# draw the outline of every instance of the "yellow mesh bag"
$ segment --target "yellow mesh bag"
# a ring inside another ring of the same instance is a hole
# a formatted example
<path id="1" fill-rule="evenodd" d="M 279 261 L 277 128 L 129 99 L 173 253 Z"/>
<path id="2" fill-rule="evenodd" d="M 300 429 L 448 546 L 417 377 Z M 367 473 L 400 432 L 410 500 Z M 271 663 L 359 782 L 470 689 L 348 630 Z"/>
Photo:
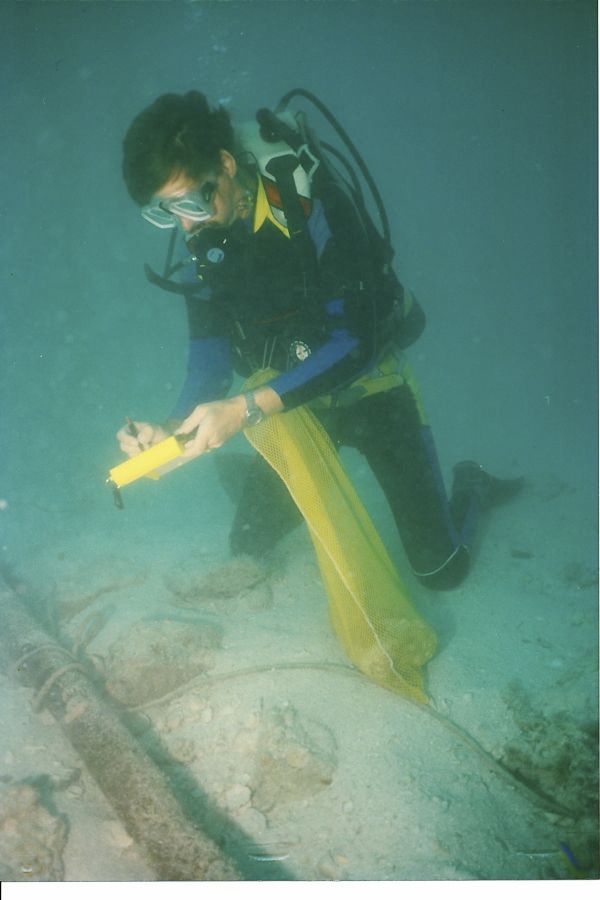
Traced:
<path id="1" fill-rule="evenodd" d="M 419 616 L 410 603 L 398 574 L 380 538 L 341 464 L 334 446 L 316 418 L 305 406 L 281 415 L 275 415 L 244 432 L 248 440 L 281 477 L 308 525 L 328 597 L 330 620 L 349 657 L 360 670 L 375 682 L 420 702 L 427 702 L 421 668 L 434 654 L 436 647 L 435 633 Z M 273 373 L 258 373 L 244 385 L 245 391 L 254 388 Z"/>

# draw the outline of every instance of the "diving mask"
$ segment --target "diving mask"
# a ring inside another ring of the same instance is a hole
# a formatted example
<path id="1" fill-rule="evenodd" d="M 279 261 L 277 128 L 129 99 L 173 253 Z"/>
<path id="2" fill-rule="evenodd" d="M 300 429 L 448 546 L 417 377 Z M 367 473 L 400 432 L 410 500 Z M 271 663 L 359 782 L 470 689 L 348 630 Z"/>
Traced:
<path id="1" fill-rule="evenodd" d="M 141 215 L 152 224 L 160 228 L 174 228 L 178 223 L 178 219 L 184 218 L 194 222 L 202 222 L 214 216 L 213 198 L 217 188 L 217 179 L 213 178 L 206 181 L 198 188 L 187 192 L 181 196 L 159 200 L 157 199 L 141 208 Z"/>

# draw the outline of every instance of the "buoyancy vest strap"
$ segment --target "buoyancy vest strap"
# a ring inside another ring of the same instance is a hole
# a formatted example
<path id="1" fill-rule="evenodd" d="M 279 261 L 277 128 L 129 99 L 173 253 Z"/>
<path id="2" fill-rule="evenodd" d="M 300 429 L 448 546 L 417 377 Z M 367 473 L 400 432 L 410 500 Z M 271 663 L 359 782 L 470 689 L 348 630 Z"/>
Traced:
<path id="1" fill-rule="evenodd" d="M 310 150 L 303 135 L 296 131 L 266 107 L 257 111 L 256 118 L 260 126 L 261 137 L 267 142 L 282 141 L 288 144 L 292 152 L 287 155 L 274 157 L 266 164 L 265 169 L 274 179 L 278 188 L 284 213 L 292 242 L 298 249 L 301 265 L 310 285 L 317 285 L 318 269 L 316 251 L 308 231 L 305 213 L 294 179 L 294 172 L 300 164 L 310 180 L 321 163 Z"/>
<path id="2" fill-rule="evenodd" d="M 306 221 L 303 209 L 300 203 L 293 176 L 294 171 L 298 165 L 298 159 L 293 153 L 285 156 L 278 156 L 269 161 L 265 168 L 275 180 L 278 188 L 290 235 L 293 238 L 304 232 L 306 228 Z"/>
<path id="3" fill-rule="evenodd" d="M 407 383 L 412 376 L 405 359 L 392 348 L 387 350 L 377 362 L 373 369 L 353 381 L 347 386 L 331 394 L 321 395 L 308 403 L 309 408 L 317 410 L 339 407 L 345 407 L 353 405 L 360 400 L 368 396 L 393 389 Z"/>
<path id="4" fill-rule="evenodd" d="M 304 210 L 297 192 L 293 174 L 298 165 L 298 158 L 294 153 L 288 155 L 275 157 L 267 163 L 266 170 L 275 180 L 278 189 L 292 244 L 297 249 L 300 266 L 305 275 L 306 283 L 305 287 L 309 289 L 316 287 L 318 276 L 318 270 L 316 250 L 309 233 Z"/>

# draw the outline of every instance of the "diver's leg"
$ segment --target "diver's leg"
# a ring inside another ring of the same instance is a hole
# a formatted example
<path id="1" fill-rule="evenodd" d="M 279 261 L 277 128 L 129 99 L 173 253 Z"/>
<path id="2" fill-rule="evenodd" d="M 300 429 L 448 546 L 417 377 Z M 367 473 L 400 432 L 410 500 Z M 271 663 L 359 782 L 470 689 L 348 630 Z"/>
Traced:
<path id="1" fill-rule="evenodd" d="M 423 420 L 413 392 L 407 384 L 392 390 L 365 398 L 349 409 L 345 426 L 340 429 L 341 440 L 354 446 L 365 455 L 388 500 L 411 566 L 421 582 L 434 589 L 453 588 L 463 580 L 469 569 L 469 547 L 476 522 L 477 506 L 467 502 L 461 510 L 462 520 L 456 520 L 447 497 L 431 432 Z"/>
<path id="2" fill-rule="evenodd" d="M 261 456 L 257 455 L 252 462 L 244 482 L 230 534 L 230 548 L 234 555 L 246 554 L 256 557 L 262 557 L 283 537 L 289 533 L 302 521 L 302 517 L 284 483 L 273 469 Z"/>
<path id="3" fill-rule="evenodd" d="M 476 462 L 466 461 L 455 465 L 451 499 L 447 497 L 431 431 L 424 419 L 421 407 L 409 383 L 389 391 L 366 398 L 354 406 L 346 423 L 347 443 L 353 444 L 365 455 L 387 498 L 396 521 L 411 566 L 421 581 L 432 589 L 447 589 L 457 586 L 467 574 L 470 561 L 470 551 L 480 513 L 513 497 L 523 488 L 524 479 L 498 479 L 488 474 Z"/>

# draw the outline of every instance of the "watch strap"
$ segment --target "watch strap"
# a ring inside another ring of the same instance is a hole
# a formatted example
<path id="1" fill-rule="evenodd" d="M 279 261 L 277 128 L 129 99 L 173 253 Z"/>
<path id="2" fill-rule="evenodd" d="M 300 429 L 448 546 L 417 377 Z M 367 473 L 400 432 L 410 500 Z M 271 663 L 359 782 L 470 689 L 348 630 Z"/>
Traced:
<path id="1" fill-rule="evenodd" d="M 246 404 L 246 411 L 244 417 L 244 425 L 251 426 L 258 424 L 264 417 L 264 413 L 257 404 L 255 398 L 253 390 L 243 394 Z"/>

